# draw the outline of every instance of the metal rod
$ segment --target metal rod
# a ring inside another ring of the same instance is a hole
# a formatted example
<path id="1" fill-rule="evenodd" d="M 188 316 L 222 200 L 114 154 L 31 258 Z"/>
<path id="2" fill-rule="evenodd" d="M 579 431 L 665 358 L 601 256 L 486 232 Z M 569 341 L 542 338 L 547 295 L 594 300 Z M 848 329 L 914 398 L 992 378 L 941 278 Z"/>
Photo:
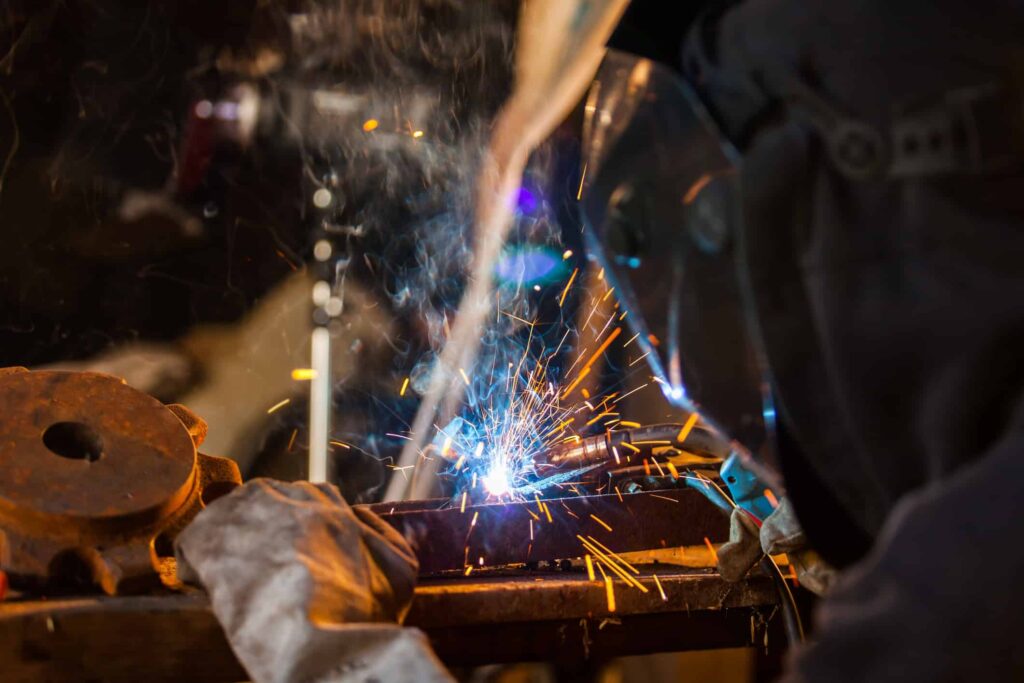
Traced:
<path id="1" fill-rule="evenodd" d="M 330 426 L 331 394 L 330 367 L 330 333 L 326 327 L 316 326 L 312 332 L 311 345 L 311 365 L 313 376 L 310 385 L 309 440 L 309 455 L 308 478 L 310 482 L 319 483 L 328 482 L 328 453 Z"/>

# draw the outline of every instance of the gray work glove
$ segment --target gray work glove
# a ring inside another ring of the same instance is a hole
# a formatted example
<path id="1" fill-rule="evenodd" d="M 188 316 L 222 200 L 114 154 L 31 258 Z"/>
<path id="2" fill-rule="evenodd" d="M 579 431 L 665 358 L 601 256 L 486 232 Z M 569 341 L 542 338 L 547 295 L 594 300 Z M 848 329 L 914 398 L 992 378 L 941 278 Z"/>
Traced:
<path id="1" fill-rule="evenodd" d="M 180 534 L 175 543 L 179 579 L 205 586 L 214 611 L 236 655 L 256 683 L 369 681 L 451 681 L 420 631 L 398 625 L 408 610 L 416 580 L 417 560 L 403 537 L 371 512 L 348 506 L 333 485 L 256 479 L 212 503 Z"/>
<path id="2" fill-rule="evenodd" d="M 740 581 L 764 554 L 774 555 L 785 553 L 796 571 L 798 580 L 807 588 L 818 595 L 824 595 L 834 580 L 836 572 L 809 547 L 803 531 L 788 500 L 783 498 L 777 509 L 763 521 L 760 531 L 747 514 L 738 508 L 733 510 L 730 522 L 730 539 L 717 550 L 720 575 L 728 581 Z"/>

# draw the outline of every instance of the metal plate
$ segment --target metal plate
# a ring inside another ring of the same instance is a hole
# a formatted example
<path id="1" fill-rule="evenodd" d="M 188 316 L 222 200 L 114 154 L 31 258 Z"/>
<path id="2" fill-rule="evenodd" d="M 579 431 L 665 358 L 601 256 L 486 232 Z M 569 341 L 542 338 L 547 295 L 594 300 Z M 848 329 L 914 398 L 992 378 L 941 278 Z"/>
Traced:
<path id="1" fill-rule="evenodd" d="M 464 512 L 447 500 L 421 501 L 395 505 L 385 503 L 369 506 L 409 541 L 419 558 L 421 575 L 463 569 L 467 566 L 494 566 L 577 557 L 585 553 L 578 536 L 592 537 L 616 553 L 700 544 L 707 538 L 715 543 L 728 538 L 728 519 L 698 491 L 686 489 L 629 494 L 573 497 L 527 502 L 467 506 Z"/>

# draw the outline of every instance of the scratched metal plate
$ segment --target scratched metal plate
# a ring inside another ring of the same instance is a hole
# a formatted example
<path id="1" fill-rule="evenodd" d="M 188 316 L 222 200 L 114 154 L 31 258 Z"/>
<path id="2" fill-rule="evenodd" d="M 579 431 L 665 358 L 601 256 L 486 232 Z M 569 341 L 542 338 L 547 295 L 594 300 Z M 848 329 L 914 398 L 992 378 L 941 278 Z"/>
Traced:
<path id="1" fill-rule="evenodd" d="M 613 494 L 543 500 L 543 506 L 536 501 L 467 506 L 464 512 L 446 500 L 412 501 L 398 504 L 386 503 L 369 506 L 411 543 L 419 559 L 421 575 L 451 570 L 464 570 L 468 566 L 494 566 L 577 557 L 587 553 L 579 537 L 593 539 L 614 553 L 703 544 L 705 537 L 716 543 L 728 538 L 728 519 L 697 490 L 680 489 L 617 495 Z"/>

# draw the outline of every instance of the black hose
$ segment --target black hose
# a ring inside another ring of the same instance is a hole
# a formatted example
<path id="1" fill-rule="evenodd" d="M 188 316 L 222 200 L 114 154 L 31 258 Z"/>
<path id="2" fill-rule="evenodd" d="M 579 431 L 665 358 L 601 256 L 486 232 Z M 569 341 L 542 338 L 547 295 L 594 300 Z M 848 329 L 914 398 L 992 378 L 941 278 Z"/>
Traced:
<path id="1" fill-rule="evenodd" d="M 787 582 L 776 563 L 767 555 L 761 559 L 760 564 L 761 569 L 772 578 L 776 589 L 779 594 L 784 626 L 788 640 L 791 645 L 805 642 L 805 635 L 801 617 L 793 595 Z"/>
<path id="2" fill-rule="evenodd" d="M 670 441 L 672 446 L 701 454 L 705 454 L 723 459 L 729 455 L 730 449 L 729 443 L 713 432 L 703 427 L 697 426 L 691 428 L 683 441 L 678 441 L 678 436 L 683 428 L 683 424 L 661 424 L 647 425 L 627 430 L 610 433 L 611 445 L 618 445 L 623 442 L 644 445 L 644 442 L 659 441 Z"/>

